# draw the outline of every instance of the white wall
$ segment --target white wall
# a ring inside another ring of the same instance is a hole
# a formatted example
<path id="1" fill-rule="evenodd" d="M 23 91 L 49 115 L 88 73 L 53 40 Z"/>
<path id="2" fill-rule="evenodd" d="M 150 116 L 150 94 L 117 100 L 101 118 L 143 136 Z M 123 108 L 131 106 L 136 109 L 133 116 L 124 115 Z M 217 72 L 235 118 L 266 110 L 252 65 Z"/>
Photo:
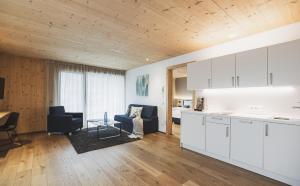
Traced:
<path id="1" fill-rule="evenodd" d="M 160 61 L 156 63 L 147 65 L 126 71 L 126 104 L 134 103 L 141 104 L 157 105 L 159 110 L 159 130 L 165 133 L 166 125 L 166 96 L 167 90 L 161 91 L 166 88 L 166 70 L 168 66 L 170 66 L 197 60 L 202 60 L 248 50 L 272 45 L 298 39 L 300 39 L 300 22 L 293 24 L 266 32 L 253 35 L 245 38 L 239 39 L 194 52 Z M 148 74 L 150 75 L 149 90 L 149 97 L 142 97 L 136 96 L 135 89 L 135 82 L 137 75 Z M 295 89 L 294 96 L 281 96 L 280 99 L 276 99 L 278 97 L 272 97 L 276 100 L 269 100 L 267 108 L 280 106 L 285 102 L 289 103 L 290 108 L 292 103 L 299 101 L 297 96 L 300 90 L 300 89 Z M 233 110 L 240 108 L 247 108 L 250 102 L 244 102 L 244 99 L 239 99 L 239 106 L 231 106 L 237 108 L 230 108 Z M 256 94 L 257 100 L 264 100 L 260 96 Z M 218 97 L 219 101 L 225 98 Z M 208 100 L 208 104 L 213 103 Z M 287 109 L 287 106 L 283 107 Z"/>

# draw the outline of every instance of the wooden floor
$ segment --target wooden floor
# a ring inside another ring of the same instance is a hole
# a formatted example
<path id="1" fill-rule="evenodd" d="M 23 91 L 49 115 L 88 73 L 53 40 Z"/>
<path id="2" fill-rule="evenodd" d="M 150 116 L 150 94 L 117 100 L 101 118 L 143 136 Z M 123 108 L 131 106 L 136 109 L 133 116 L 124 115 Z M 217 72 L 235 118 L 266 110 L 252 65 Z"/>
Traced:
<path id="1" fill-rule="evenodd" d="M 179 148 L 179 138 L 158 133 L 149 135 L 142 140 L 113 147 L 86 153 L 78 155 L 73 148 L 65 136 L 48 136 L 45 134 L 37 134 L 25 137 L 33 142 L 21 147 L 10 150 L 6 157 L 0 160 L 0 185 L 62 185 L 70 185 L 74 186 L 79 185 L 135 185 L 139 186 L 146 185 L 170 185 L 174 186 L 179 185 L 191 186 L 198 185 L 232 185 L 247 186 L 270 185 L 283 185 L 273 180 L 198 154 Z"/>
<path id="2" fill-rule="evenodd" d="M 173 136 L 174 136 L 180 139 L 180 125 L 176 124 L 173 123 L 172 126 L 172 132 Z"/>

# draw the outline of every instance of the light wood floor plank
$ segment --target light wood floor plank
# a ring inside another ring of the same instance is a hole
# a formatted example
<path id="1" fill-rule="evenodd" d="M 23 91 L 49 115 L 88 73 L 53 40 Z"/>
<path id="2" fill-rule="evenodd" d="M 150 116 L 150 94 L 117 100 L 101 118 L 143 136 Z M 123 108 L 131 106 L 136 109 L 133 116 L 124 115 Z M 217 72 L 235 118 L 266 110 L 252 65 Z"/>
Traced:
<path id="1" fill-rule="evenodd" d="M 93 151 L 81 154 L 77 154 L 68 140 L 65 136 L 59 135 L 48 136 L 44 133 L 37 133 L 39 134 L 26 135 L 19 137 L 23 140 L 31 141 L 31 142 L 15 149 L 11 149 L 5 158 L 0 158 L 0 186 L 5 185 L 42 185 L 63 185 L 78 186 L 93 185 L 108 186 L 112 185 L 119 186 L 125 185 L 130 186 L 135 186 L 152 185 L 163 186 L 167 185 L 174 186 L 178 185 L 191 186 L 204 186 L 235 185 L 240 186 L 267 185 L 272 186 L 285 184 L 276 181 L 214 159 L 209 157 L 179 148 L 179 138 L 158 133 L 147 135 L 141 140 L 108 148 Z"/>

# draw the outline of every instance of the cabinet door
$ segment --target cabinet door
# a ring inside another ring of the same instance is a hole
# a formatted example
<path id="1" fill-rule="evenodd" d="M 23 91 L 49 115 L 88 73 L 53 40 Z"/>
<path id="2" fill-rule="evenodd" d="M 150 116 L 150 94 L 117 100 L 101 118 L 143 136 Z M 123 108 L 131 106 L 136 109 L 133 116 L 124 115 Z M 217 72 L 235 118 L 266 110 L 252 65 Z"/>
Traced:
<path id="1" fill-rule="evenodd" d="M 230 131 L 230 125 L 220 124 L 206 122 L 206 151 L 214 154 L 222 156 L 228 158 L 229 156 L 229 147 L 230 139 L 229 141 Z"/>
<path id="2" fill-rule="evenodd" d="M 254 166 L 261 168 L 263 167 L 263 149 L 264 127 L 264 122 L 253 121 L 245 119 L 232 119 L 231 124 L 231 159 L 245 163 Z"/>
<path id="3" fill-rule="evenodd" d="M 300 85 L 300 75 L 299 71 L 300 67 L 300 40 L 295 40 L 297 41 L 294 41 L 269 47 L 268 52 L 268 58 L 269 80 L 269 85 L 280 86 L 296 85 Z"/>
<path id="4" fill-rule="evenodd" d="M 235 87 L 235 55 L 226 55 L 228 56 L 224 56 L 212 59 L 212 88 L 231 88 Z"/>
<path id="5" fill-rule="evenodd" d="M 267 86 L 267 48 L 259 48 L 261 49 L 257 49 L 239 53 L 236 56 L 236 79 L 237 87 L 258 87 Z"/>
<path id="6" fill-rule="evenodd" d="M 200 150 L 205 150 L 205 129 L 204 116 L 202 115 L 190 113 L 187 113 L 183 112 L 181 117 L 181 143 L 188 145 Z"/>
<path id="7" fill-rule="evenodd" d="M 210 60 L 206 60 L 204 61 L 196 62 L 188 64 L 187 67 L 187 86 L 188 90 L 206 89 L 211 87 L 211 62 Z"/>
<path id="8" fill-rule="evenodd" d="M 264 168 L 269 171 L 285 176 L 299 180 L 300 180 L 300 144 L 299 146 L 300 140 L 300 126 L 293 125 L 289 125 L 273 123 L 268 123 L 266 126 L 265 136 L 264 141 L 265 141 L 264 148 Z"/>

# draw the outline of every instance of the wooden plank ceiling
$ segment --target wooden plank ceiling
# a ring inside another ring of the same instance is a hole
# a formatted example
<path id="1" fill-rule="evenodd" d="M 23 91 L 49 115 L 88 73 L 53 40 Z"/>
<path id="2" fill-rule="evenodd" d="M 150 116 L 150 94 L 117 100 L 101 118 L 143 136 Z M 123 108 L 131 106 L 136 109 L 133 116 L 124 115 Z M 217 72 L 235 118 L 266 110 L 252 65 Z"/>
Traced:
<path id="1" fill-rule="evenodd" d="M 184 66 L 173 69 L 173 77 L 174 79 L 179 78 L 187 77 L 187 66 L 186 65 Z"/>
<path id="2" fill-rule="evenodd" d="M 179 55 L 252 34 L 268 30 L 288 24 L 300 21 L 300 0 L 0 0 L 0 50 L 10 53 L 32 57 L 44 58 L 62 61 L 100 66 L 125 70 L 171 57 Z"/>

